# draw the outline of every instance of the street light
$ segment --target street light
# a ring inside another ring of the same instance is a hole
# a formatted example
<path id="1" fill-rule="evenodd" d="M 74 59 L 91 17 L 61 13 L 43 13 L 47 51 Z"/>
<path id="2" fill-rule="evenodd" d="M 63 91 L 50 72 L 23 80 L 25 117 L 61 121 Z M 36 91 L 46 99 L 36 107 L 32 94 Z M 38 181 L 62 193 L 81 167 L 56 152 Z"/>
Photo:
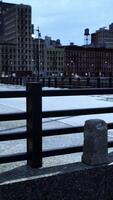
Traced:
<path id="1" fill-rule="evenodd" d="M 37 72 L 38 70 L 38 78 L 40 78 L 40 43 L 41 33 L 39 28 L 39 26 L 37 30 L 38 34 L 38 67 Z"/>
<path id="2" fill-rule="evenodd" d="M 71 67 L 70 74 L 72 77 L 73 73 L 73 67 L 74 61 L 72 59 L 70 62 L 71 66 L 69 67 Z"/>

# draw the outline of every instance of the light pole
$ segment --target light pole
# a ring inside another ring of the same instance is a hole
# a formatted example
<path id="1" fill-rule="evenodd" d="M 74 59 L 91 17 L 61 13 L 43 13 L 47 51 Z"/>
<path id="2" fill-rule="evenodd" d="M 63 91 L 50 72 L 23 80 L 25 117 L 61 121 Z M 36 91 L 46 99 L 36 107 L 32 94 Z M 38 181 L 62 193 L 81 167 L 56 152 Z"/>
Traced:
<path id="1" fill-rule="evenodd" d="M 38 34 L 38 65 L 37 70 L 38 74 L 38 78 L 40 78 L 40 45 L 41 33 L 39 28 L 39 26 L 37 30 L 36 30 Z"/>
<path id="2" fill-rule="evenodd" d="M 71 71 L 70 76 L 73 76 L 73 67 L 74 61 L 72 60 L 70 62 L 71 66 L 70 66 L 71 68 L 70 73 Z"/>

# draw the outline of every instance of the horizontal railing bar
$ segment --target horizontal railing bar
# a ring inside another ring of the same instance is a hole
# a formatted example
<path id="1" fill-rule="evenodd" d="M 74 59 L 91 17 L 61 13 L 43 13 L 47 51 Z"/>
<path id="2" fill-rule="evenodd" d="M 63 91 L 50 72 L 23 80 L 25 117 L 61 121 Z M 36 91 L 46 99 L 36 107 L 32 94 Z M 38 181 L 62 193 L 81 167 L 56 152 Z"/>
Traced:
<path id="1" fill-rule="evenodd" d="M 69 127 L 65 128 L 53 129 L 47 129 L 42 131 L 43 137 L 51 136 L 62 135 L 67 134 L 80 133 L 84 131 L 84 126 L 78 126 L 76 127 Z M 113 129 L 113 123 L 108 123 L 107 125 L 108 129 Z"/>
<path id="2" fill-rule="evenodd" d="M 0 98 L 11 98 L 22 97 L 26 97 L 27 95 L 27 91 L 0 91 Z"/>
<path id="3" fill-rule="evenodd" d="M 29 159 L 28 158 L 28 154 L 26 153 L 17 153 L 13 154 L 0 156 L 0 164 L 12 162 L 21 161 Z"/>
<path id="4" fill-rule="evenodd" d="M 78 133 L 83 132 L 84 128 L 83 126 L 79 126 L 75 127 L 69 127 L 65 128 L 55 129 L 43 130 L 43 131 L 42 134 L 43 132 L 43 137 L 51 136 L 60 135 L 67 134 Z"/>
<path id="5" fill-rule="evenodd" d="M 84 151 L 83 150 L 83 146 L 75 146 L 77 147 L 73 146 L 75 147 L 66 147 L 57 149 L 47 150 L 46 150 L 42 152 L 43 156 L 43 157 L 47 157 L 61 155 L 75 153 Z"/>
<path id="6" fill-rule="evenodd" d="M 91 95 L 102 94 L 100 95 L 107 94 L 113 94 L 113 89 L 111 88 L 99 88 L 97 89 L 93 88 L 90 88 L 86 89 L 67 89 L 63 90 L 65 89 L 55 90 L 43 90 L 42 92 L 42 96 L 65 96 L 76 95 L 74 96 L 79 95 Z M 26 97 L 27 95 L 27 91 L 0 91 L 0 98 L 11 98 L 22 97 Z"/>
<path id="7" fill-rule="evenodd" d="M 91 108 L 79 109 L 67 110 L 63 110 L 49 111 L 45 111 L 42 113 L 42 117 L 44 118 L 51 117 L 55 117 L 70 116 L 74 116 L 83 115 L 96 114 L 109 113 L 113 113 L 113 107 L 104 107 L 102 108 Z"/>
<path id="8" fill-rule="evenodd" d="M 47 157 L 61 155 L 75 153 L 82 152 L 83 150 L 83 146 L 78 146 L 76 147 L 72 147 L 57 149 L 50 150 L 46 150 L 42 152 L 43 157 Z M 0 156 L 0 164 L 5 163 L 14 162 L 18 161 L 27 160 L 29 156 L 28 155 L 27 153 L 17 153 L 19 154 L 15 154 Z M 109 149 L 111 147 L 113 147 L 113 142 L 109 142 L 108 145 Z"/>
<path id="9" fill-rule="evenodd" d="M 27 132 L 25 131 L 23 132 L 9 133 L 3 133 L 1 134 L 0 132 L 0 142 L 3 141 L 13 140 L 22 139 L 26 139 L 27 137 Z"/>
<path id="10" fill-rule="evenodd" d="M 5 114 L 7 113 L 1 114 L 0 115 L 0 121 L 5 121 L 16 120 L 20 120 L 27 119 L 28 118 L 28 114 L 25 112 L 21 112 L 17 113 L 9 113 Z"/>
<path id="11" fill-rule="evenodd" d="M 78 153 L 83 151 L 83 146 L 81 145 L 82 146 L 66 147 L 57 149 L 47 150 L 46 150 L 42 152 L 44 158 L 45 157 L 56 156 L 61 155 L 74 153 Z M 113 147 L 113 141 L 109 142 L 108 141 L 108 146 L 109 148 Z"/>
<path id="12" fill-rule="evenodd" d="M 113 123 L 108 123 L 107 126 L 108 129 L 113 129 Z"/>
<path id="13" fill-rule="evenodd" d="M 84 126 L 78 126 L 76 127 L 69 127 L 65 128 L 55 129 L 44 130 L 42 131 L 43 137 L 51 136 L 60 135 L 67 134 L 80 133 L 84 131 Z M 27 132 L 25 131 L 21 132 L 5 133 L 0 134 L 0 141 L 14 140 L 21 139 L 26 139 L 27 137 Z M 108 123 L 108 129 L 113 129 L 113 123 Z"/>
<path id="14" fill-rule="evenodd" d="M 99 89 L 93 88 L 89 88 L 87 89 L 68 89 L 52 90 L 43 90 L 42 92 L 42 96 L 69 96 L 73 95 L 71 96 L 75 95 L 73 96 L 82 95 L 98 95 L 96 94 L 100 95 L 109 94 L 113 94 L 113 88 L 97 88 Z"/>
<path id="15" fill-rule="evenodd" d="M 109 141 L 111 142 L 108 142 L 108 146 L 109 148 L 113 147 L 113 141 Z"/>

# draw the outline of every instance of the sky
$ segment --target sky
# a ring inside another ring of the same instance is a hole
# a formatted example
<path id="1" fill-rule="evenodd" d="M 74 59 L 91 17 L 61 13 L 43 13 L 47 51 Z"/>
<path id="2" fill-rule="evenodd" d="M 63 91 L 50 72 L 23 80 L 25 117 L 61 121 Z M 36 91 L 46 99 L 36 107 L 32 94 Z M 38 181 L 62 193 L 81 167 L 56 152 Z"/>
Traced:
<path id="1" fill-rule="evenodd" d="M 74 42 L 74 44 L 78 45 L 82 45 L 85 43 L 84 36 L 84 31 L 85 27 L 90 29 L 90 34 L 94 32 L 98 29 L 102 27 L 107 27 L 108 29 L 109 25 L 113 22 L 113 0 L 55 0 L 21 0 L 3 0 L 3 2 L 14 3 L 18 3 L 18 4 L 22 3 L 27 4 L 32 6 L 32 22 L 35 26 L 35 30 L 39 25 L 40 29 L 42 38 L 44 38 L 47 34 L 47 36 L 51 36 L 51 38 L 55 40 L 60 38 L 62 45 L 69 44 L 70 42 Z M 89 36 L 89 40 L 90 42 L 90 38 Z M 36 31 L 35 34 L 37 34 Z"/>

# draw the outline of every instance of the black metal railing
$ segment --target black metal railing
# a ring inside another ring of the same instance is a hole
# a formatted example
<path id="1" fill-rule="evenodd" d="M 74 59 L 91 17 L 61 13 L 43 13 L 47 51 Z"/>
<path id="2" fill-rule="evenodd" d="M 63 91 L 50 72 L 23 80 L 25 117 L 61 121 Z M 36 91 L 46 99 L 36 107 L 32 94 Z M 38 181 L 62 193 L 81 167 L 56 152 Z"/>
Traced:
<path id="1" fill-rule="evenodd" d="M 42 117 L 44 118 L 51 117 L 57 117 L 72 116 L 96 114 L 108 113 L 112 113 L 113 112 L 113 108 L 111 107 L 103 107 L 101 108 L 94 108 L 80 109 L 66 110 L 48 111 L 42 113 Z M 46 96 L 50 97 L 57 96 L 69 96 L 86 95 L 109 94 L 113 94 L 113 89 L 107 88 L 109 89 L 103 89 L 99 88 L 101 89 L 80 89 L 72 90 L 74 89 L 68 90 L 56 90 L 44 91 L 42 92 L 42 96 Z M 57 129 L 47 130 L 43 130 L 43 136 L 51 136 L 62 135 L 66 134 L 79 133 L 84 131 L 84 127 L 82 126 L 78 126 L 76 127 L 63 128 Z M 43 153 L 42 155 L 45 157 L 49 156 L 53 156 L 65 154 L 75 153 L 80 152 L 83 150 L 83 146 L 75 146 L 71 147 L 58 149 L 49 150 L 44 152 Z M 108 129 L 113 129 L 113 123 L 108 123 Z M 109 142 L 108 147 L 113 147 L 113 142 Z"/>
<path id="2" fill-rule="evenodd" d="M 9 155 L 4 155 L 0 156 L 0 161 L 1 165 L 3 163 L 13 162 L 16 161 L 20 161 L 24 160 L 28 158 L 27 152 L 22 152 L 24 153 L 18 153 L 17 155 L 17 153 Z M 15 132 L 9 133 L 11 132 L 7 133 L 0 133 L 0 141 L 5 141 L 12 140 L 23 139 L 27 138 L 27 131 L 23 131 L 25 132 Z M 18 112 L 20 113 L 12 113 L 4 114 L 0 114 L 0 121 L 5 121 L 18 120 L 27 119 L 28 116 L 26 112 L 20 112 L 22 113 Z M 1 91 L 0 94 L 0 98 L 17 98 L 26 97 L 27 93 L 26 91 Z"/>
<path id="3" fill-rule="evenodd" d="M 0 92 L 0 98 L 8 98 L 19 97 L 17 98 L 26 97 L 26 112 L 5 114 L 0 114 L 0 121 L 4 121 L 17 120 L 25 119 L 27 123 L 26 124 L 26 131 L 23 132 L 3 133 L 0 134 L 0 141 L 14 140 L 21 139 L 26 139 L 27 144 L 27 148 L 26 152 L 15 154 L 0 156 L 0 163 L 6 163 L 10 162 L 17 161 L 27 160 L 28 165 L 32 167 L 42 167 L 42 159 L 45 157 L 60 155 L 74 153 L 78 152 L 82 152 L 83 148 L 83 145 L 77 146 L 73 146 L 56 149 L 44 150 L 42 148 L 42 137 L 46 137 L 57 136 L 66 134 L 79 133 L 84 131 L 84 126 L 78 126 L 65 128 L 49 129 L 42 129 L 42 118 L 54 117 L 71 116 L 88 115 L 92 114 L 113 113 L 113 107 L 90 108 L 82 109 L 59 110 L 47 111 L 42 111 L 42 101 L 43 97 L 64 96 L 73 96 L 82 95 L 80 96 L 89 95 L 93 95 L 102 94 L 100 95 L 109 94 L 113 94 L 113 88 L 86 89 L 56 90 L 42 90 L 41 83 L 27 83 L 26 91 Z M 113 129 L 113 123 L 108 123 L 108 129 Z M 113 147 L 113 143 L 112 141 L 108 143 L 108 147 Z"/>
<path id="4" fill-rule="evenodd" d="M 0 77 L 0 83 L 10 84 L 25 85 L 29 82 L 35 82 L 40 81 L 42 87 L 52 87 L 59 88 L 57 87 L 64 88 L 71 88 L 69 89 L 76 88 L 108 88 L 112 88 L 113 86 L 113 78 L 111 77 L 77 77 L 79 78 L 74 77 L 70 76 L 72 77 L 40 77 L 40 78 L 35 76 L 31 76 L 29 77 Z"/>

